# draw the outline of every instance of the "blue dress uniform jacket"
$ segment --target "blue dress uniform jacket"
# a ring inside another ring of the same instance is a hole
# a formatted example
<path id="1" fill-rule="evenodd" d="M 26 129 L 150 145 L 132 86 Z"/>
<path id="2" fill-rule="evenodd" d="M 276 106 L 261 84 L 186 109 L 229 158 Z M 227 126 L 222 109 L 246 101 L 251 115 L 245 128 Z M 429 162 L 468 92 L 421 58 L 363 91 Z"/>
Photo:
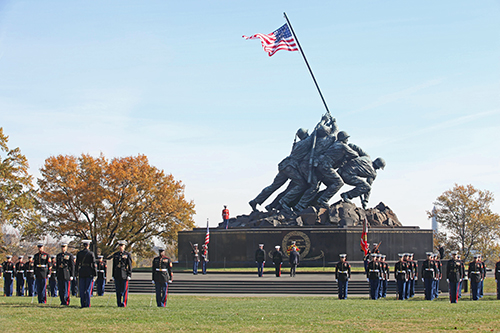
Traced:
<path id="1" fill-rule="evenodd" d="M 46 303 L 46 279 L 48 275 L 50 263 L 49 262 L 49 255 L 45 252 L 42 251 L 34 255 L 33 259 L 35 266 L 35 274 L 36 282 L 35 280 L 37 294 L 39 303 Z"/>
<path id="2" fill-rule="evenodd" d="M 152 279 L 155 284 L 156 297 L 157 307 L 165 307 L 167 303 L 168 289 L 168 281 L 172 279 L 172 262 L 169 257 L 163 256 L 159 256 L 154 258 L 152 266 Z"/>
<path id="3" fill-rule="evenodd" d="M 131 254 L 125 251 L 121 252 L 119 251 L 113 254 L 113 276 L 115 283 L 115 287 L 118 307 L 126 307 L 128 298 L 128 280 L 131 276 L 132 270 L 132 261 Z"/>
<path id="4" fill-rule="evenodd" d="M 58 279 L 59 297 L 60 297 L 61 305 L 69 305 L 70 301 L 71 288 L 70 284 L 70 280 L 75 274 L 75 266 L 74 257 L 71 253 L 67 252 L 60 252 L 56 257 L 55 269 L 55 273 Z"/>
<path id="5" fill-rule="evenodd" d="M 17 296 L 24 296 L 24 288 L 25 280 L 24 267 L 25 263 L 23 262 L 18 262 L 15 264 L 16 278 L 16 291 Z"/>
<path id="6" fill-rule="evenodd" d="M 86 307 L 90 307 L 90 302 L 91 294 L 93 287 L 93 279 L 96 274 L 95 257 L 93 252 L 85 248 L 77 253 L 76 260 L 76 270 L 78 275 L 81 306 L 82 308 Z"/>

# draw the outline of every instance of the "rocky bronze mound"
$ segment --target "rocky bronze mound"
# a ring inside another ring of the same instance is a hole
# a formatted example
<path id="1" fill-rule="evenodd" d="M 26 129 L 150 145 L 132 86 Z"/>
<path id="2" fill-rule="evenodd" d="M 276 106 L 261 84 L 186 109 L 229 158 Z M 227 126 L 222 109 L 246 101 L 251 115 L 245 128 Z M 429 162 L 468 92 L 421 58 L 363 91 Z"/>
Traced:
<path id="1" fill-rule="evenodd" d="M 370 208 L 365 210 L 351 203 L 347 203 L 342 200 L 331 205 L 328 209 L 322 208 L 309 207 L 295 216 L 287 216 L 275 210 L 268 212 L 253 211 L 250 215 L 242 215 L 229 219 L 229 228 L 251 228 L 274 227 L 293 227 L 311 225 L 318 225 L 336 227 L 342 227 L 361 226 L 366 216 L 370 227 L 398 227 L 402 226 L 395 213 L 387 206 L 381 202 L 374 208 Z M 219 223 L 218 228 L 223 228 L 223 223 Z"/>

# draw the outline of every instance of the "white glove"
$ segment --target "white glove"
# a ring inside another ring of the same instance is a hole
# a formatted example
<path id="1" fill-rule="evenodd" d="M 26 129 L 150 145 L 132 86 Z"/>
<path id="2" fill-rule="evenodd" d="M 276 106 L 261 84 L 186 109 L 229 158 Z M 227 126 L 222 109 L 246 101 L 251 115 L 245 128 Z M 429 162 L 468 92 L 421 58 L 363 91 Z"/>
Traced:
<path id="1" fill-rule="evenodd" d="M 172 283 L 172 280 L 168 280 L 168 283 Z"/>
<path id="2" fill-rule="evenodd" d="M 334 279 L 335 282 L 337 282 L 337 279 Z"/>
<path id="3" fill-rule="evenodd" d="M 422 279 L 421 279 L 423 283 L 424 281 L 423 277 Z"/>
<path id="4" fill-rule="evenodd" d="M 156 281 L 152 280 L 152 284 L 155 284 L 155 282 Z"/>
<path id="5" fill-rule="evenodd" d="M 369 278 L 367 278 L 367 282 L 369 282 Z"/>
<path id="6" fill-rule="evenodd" d="M 449 279 L 445 280 L 449 283 Z"/>
<path id="7" fill-rule="evenodd" d="M 50 278 L 51 276 L 51 274 L 47 274 L 49 275 L 46 277 Z"/>
<path id="8" fill-rule="evenodd" d="M 73 279 L 73 277 L 70 277 L 70 281 L 74 280 Z"/>
<path id="9" fill-rule="evenodd" d="M 131 280 L 131 276 L 130 278 L 128 275 L 127 280 Z"/>

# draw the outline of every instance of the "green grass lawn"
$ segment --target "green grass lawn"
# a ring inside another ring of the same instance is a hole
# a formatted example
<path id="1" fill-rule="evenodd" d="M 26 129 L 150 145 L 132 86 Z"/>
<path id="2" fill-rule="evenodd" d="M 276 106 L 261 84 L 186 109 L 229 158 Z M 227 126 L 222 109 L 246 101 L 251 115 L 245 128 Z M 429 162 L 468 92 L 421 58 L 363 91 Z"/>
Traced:
<path id="1" fill-rule="evenodd" d="M 500 302 L 492 296 L 473 302 L 466 297 L 457 304 L 450 304 L 446 298 L 442 297 L 434 301 L 424 301 L 421 296 L 408 301 L 397 301 L 392 298 L 383 300 L 373 301 L 364 296 L 341 301 L 334 297 L 215 297 L 170 295 L 167 308 L 157 308 L 154 303 L 150 308 L 151 295 L 130 294 L 128 308 L 117 308 L 114 296 L 92 297 L 92 308 L 79 309 L 79 299 L 72 297 L 70 307 L 60 307 L 57 298 L 52 299 L 52 304 L 32 304 L 30 297 L 0 297 L 0 326 L 2 332 L 152 332 L 179 331 L 220 332 L 331 332 L 335 331 L 348 332 L 368 331 L 377 332 L 416 332 L 454 330 L 463 331 L 487 331 L 500 332 Z"/>

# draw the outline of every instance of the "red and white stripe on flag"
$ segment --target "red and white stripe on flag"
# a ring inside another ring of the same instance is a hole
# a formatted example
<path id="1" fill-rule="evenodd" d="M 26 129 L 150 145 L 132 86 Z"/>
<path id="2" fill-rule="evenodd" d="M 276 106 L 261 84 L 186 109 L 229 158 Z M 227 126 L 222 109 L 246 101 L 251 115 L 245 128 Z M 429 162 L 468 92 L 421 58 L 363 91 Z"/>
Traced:
<path id="1" fill-rule="evenodd" d="M 209 243 L 210 238 L 209 225 L 207 220 L 207 228 L 205 240 L 205 245 L 208 245 Z"/>
<path id="2" fill-rule="evenodd" d="M 268 52 L 268 55 L 271 56 L 275 53 L 280 50 L 294 51 L 298 51 L 298 47 L 296 42 L 289 29 L 288 24 L 285 23 L 284 25 L 272 33 L 268 34 L 263 34 L 259 33 L 248 37 L 244 35 L 243 38 L 248 39 L 260 39 L 265 52 Z"/>

